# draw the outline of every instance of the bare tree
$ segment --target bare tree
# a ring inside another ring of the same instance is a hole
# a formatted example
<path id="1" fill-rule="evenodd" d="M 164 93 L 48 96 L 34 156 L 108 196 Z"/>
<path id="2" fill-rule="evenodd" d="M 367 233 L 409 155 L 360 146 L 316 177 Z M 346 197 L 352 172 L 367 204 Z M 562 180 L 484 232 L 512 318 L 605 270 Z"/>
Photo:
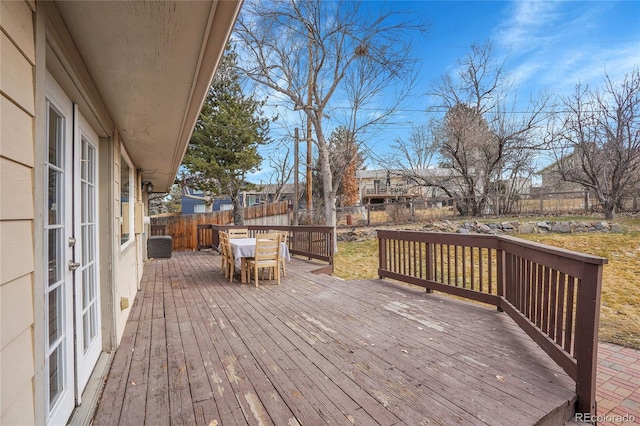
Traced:
<path id="1" fill-rule="evenodd" d="M 365 160 L 363 154 L 359 148 L 360 144 L 357 140 L 352 132 L 345 127 L 339 127 L 331 133 L 329 139 L 330 165 L 334 187 L 334 197 L 340 195 L 347 206 L 354 206 L 358 199 L 358 188 L 355 173 L 363 164 Z"/>
<path id="2" fill-rule="evenodd" d="M 529 167 L 537 152 L 546 146 L 541 131 L 550 113 L 550 97 L 542 94 L 536 99 L 531 99 L 527 107 L 516 107 L 516 99 L 503 63 L 497 62 L 492 56 L 492 45 L 473 45 L 468 56 L 460 61 L 459 73 L 455 79 L 449 74 L 442 77 L 432 94 L 447 111 L 443 121 L 441 130 L 433 133 L 440 139 L 436 141 L 444 166 L 452 169 L 457 177 L 450 182 L 457 185 L 456 191 L 465 201 L 458 206 L 461 213 L 475 216 L 484 214 L 490 201 L 490 195 L 497 183 L 509 175 L 517 175 Z"/>
<path id="3" fill-rule="evenodd" d="M 603 90 L 592 90 L 579 84 L 572 96 L 563 99 L 564 108 L 568 111 L 563 116 L 558 130 L 554 132 L 552 138 L 556 144 L 557 171 L 563 180 L 580 184 L 594 192 L 605 213 L 607 219 L 613 219 L 623 199 L 640 180 L 640 69 L 635 69 L 619 84 L 614 83 L 607 74 Z"/>
<path id="4" fill-rule="evenodd" d="M 269 177 L 269 183 L 274 186 L 275 190 L 274 195 L 273 202 L 278 202 L 282 196 L 285 189 L 285 185 L 289 182 L 294 172 L 294 166 L 291 159 L 292 155 L 290 146 L 284 140 L 278 147 L 275 152 L 268 156 L 268 161 L 272 171 Z M 297 202 L 294 194 L 294 203 Z"/>
<path id="5" fill-rule="evenodd" d="M 326 225 L 336 225 L 335 190 L 331 172 L 329 147 L 326 136 L 326 122 L 330 120 L 335 125 L 344 125 L 355 135 L 359 136 L 376 129 L 390 118 L 392 112 L 396 111 L 400 101 L 410 92 L 407 88 L 414 82 L 416 61 L 411 57 L 409 32 L 424 30 L 424 26 L 412 23 L 408 14 L 385 11 L 372 15 L 357 2 L 330 2 L 315 0 L 275 0 L 270 2 L 246 1 L 237 23 L 235 37 L 243 51 L 243 60 L 239 65 L 247 76 L 288 100 L 292 110 L 302 111 L 312 124 L 319 157 L 323 184 L 323 196 Z M 339 114 L 345 104 L 348 114 Z M 366 109 L 375 107 L 375 115 Z"/>

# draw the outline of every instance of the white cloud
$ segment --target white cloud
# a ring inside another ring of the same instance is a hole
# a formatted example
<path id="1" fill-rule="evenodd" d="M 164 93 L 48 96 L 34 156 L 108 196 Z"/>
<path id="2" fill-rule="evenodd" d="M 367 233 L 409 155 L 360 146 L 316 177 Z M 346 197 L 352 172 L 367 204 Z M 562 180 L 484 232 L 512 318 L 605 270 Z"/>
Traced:
<path id="1" fill-rule="evenodd" d="M 578 82 L 601 86 L 606 71 L 614 81 L 620 80 L 624 75 L 640 65 L 640 42 L 637 38 L 629 41 L 619 42 L 608 40 L 609 34 L 608 30 L 615 24 L 606 20 L 606 13 L 612 5 L 608 2 L 537 1 L 517 1 L 512 3 L 502 23 L 494 33 L 494 38 L 498 54 L 504 53 L 508 58 L 508 67 L 511 71 L 515 83 L 523 96 L 528 90 L 535 91 L 546 87 L 559 95 L 571 93 Z"/>

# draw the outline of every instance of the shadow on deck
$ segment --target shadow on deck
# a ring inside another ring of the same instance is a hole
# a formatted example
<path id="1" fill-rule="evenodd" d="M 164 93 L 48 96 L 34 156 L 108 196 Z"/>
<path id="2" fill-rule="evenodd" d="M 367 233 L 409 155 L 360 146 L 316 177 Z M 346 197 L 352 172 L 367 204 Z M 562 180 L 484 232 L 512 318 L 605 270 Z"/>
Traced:
<path id="1" fill-rule="evenodd" d="M 306 424 L 486 424 L 495 425 L 562 424 L 574 415 L 575 383 L 505 314 L 488 307 L 430 293 L 386 280 L 344 281 L 331 276 L 311 274 L 319 265 L 294 258 L 288 265 L 288 274 L 280 286 L 266 283 L 258 288 L 248 284 L 230 283 L 220 274 L 220 257 L 209 252 L 177 252 L 169 259 L 152 260 L 145 268 L 142 287 L 135 300 L 121 344 L 116 353 L 93 424 L 134 424 Z"/>

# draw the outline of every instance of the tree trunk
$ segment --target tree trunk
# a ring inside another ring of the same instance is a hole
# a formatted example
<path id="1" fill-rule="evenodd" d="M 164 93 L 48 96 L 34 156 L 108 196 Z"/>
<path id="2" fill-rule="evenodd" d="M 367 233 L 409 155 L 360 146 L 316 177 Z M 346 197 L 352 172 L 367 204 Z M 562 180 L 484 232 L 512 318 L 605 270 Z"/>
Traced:
<path id="1" fill-rule="evenodd" d="M 609 202 L 604 206 L 605 208 L 605 218 L 608 220 L 613 220 L 615 217 L 616 212 L 615 203 L 611 202 Z"/>
<path id="2" fill-rule="evenodd" d="M 240 197 L 237 196 L 232 198 L 233 206 L 233 220 L 235 225 L 244 225 L 244 217 L 243 206 L 242 206 Z"/>

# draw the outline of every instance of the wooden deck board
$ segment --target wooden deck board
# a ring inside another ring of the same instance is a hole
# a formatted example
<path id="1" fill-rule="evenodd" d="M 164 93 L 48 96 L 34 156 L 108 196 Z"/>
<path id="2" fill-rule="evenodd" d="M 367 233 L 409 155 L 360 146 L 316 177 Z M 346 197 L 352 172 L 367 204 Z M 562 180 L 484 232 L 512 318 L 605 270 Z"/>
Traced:
<path id="1" fill-rule="evenodd" d="M 259 287 L 228 282 L 220 272 L 219 257 L 209 252 L 174 253 L 171 259 L 156 259 L 146 266 L 141 289 L 135 301 L 95 417 L 95 424 L 212 424 L 325 424 L 534 424 L 575 399 L 574 382 L 505 314 L 483 305 L 472 304 L 387 281 L 375 280 L 344 281 L 334 277 L 312 274 L 319 264 L 293 259 L 288 266 L 288 273 L 280 286 L 266 282 Z"/>

